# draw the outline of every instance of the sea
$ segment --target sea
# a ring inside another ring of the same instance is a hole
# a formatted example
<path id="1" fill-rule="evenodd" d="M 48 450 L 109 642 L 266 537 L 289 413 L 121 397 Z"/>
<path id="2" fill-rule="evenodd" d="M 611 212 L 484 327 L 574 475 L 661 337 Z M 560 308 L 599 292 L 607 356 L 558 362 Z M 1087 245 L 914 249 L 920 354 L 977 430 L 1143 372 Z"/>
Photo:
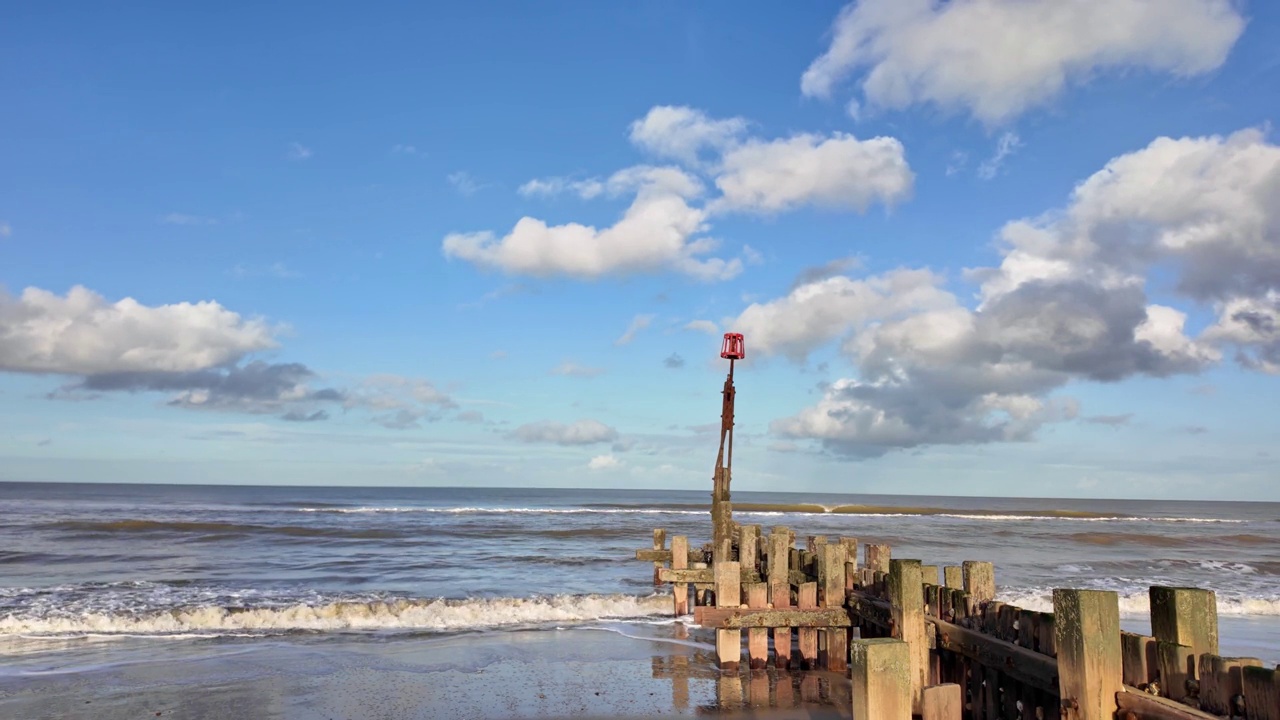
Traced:
<path id="1" fill-rule="evenodd" d="M 113 648 L 135 652 L 197 644 L 279 642 L 333 635 L 376 637 L 380 642 L 439 634 L 581 626 L 672 623 L 670 595 L 653 585 L 652 564 L 634 560 L 634 550 L 651 547 L 653 527 L 688 536 L 695 548 L 709 537 L 708 492 L 657 490 L 300 487 L 0 483 L 0 663 L 12 672 L 42 672 L 42 656 L 72 668 L 77 647 L 99 659 Z M 848 536 L 893 546 L 893 555 L 942 566 L 981 559 L 995 563 L 999 599 L 1028 609 L 1050 610 L 1053 588 L 1095 588 L 1119 592 L 1123 626 L 1149 633 L 1147 589 L 1156 584 L 1208 588 L 1217 592 L 1222 653 L 1280 662 L 1280 503 L 1077 500 L 734 492 L 735 518 L 744 524 L 785 525 L 804 535 Z"/>

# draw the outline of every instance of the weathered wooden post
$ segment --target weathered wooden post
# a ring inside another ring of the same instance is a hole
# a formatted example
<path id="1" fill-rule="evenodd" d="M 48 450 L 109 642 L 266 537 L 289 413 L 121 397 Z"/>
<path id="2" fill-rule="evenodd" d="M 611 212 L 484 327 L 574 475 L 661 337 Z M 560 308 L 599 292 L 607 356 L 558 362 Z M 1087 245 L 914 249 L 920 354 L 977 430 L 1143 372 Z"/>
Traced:
<path id="1" fill-rule="evenodd" d="M 850 662 L 852 685 L 852 715 L 855 720 L 911 720 L 913 710 L 911 668 L 908 645 L 900 640 L 889 638 L 855 639 L 851 646 Z"/>
<path id="2" fill-rule="evenodd" d="M 1260 667 L 1243 667 L 1242 674 L 1244 703 L 1249 720 L 1280 720 L 1280 669 L 1272 669 Z"/>
<path id="3" fill-rule="evenodd" d="M 964 705 L 961 685 L 949 683 L 931 686 L 924 689 L 922 696 L 922 705 L 921 712 L 922 720 L 961 720 Z"/>
<path id="4" fill-rule="evenodd" d="M 786 527 L 775 527 L 770 537 L 768 575 L 771 603 L 774 609 L 785 609 L 791 607 L 790 576 L 790 561 L 791 537 Z M 790 662 L 791 648 L 791 628 L 773 628 L 775 664 L 778 668 L 787 668 Z"/>
<path id="5" fill-rule="evenodd" d="M 864 566 L 868 569 L 872 571 L 886 574 L 890 572 L 891 548 L 889 545 L 874 544 L 865 544 L 865 551 Z"/>
<path id="6" fill-rule="evenodd" d="M 1219 639 L 1216 597 L 1214 591 L 1191 588 L 1152 586 L 1149 591 L 1152 634 L 1157 640 L 1190 647 L 1196 657 L 1205 654 L 1219 655 Z"/>
<path id="7" fill-rule="evenodd" d="M 1199 659 L 1198 674 L 1200 681 L 1200 693 L 1201 709 L 1212 714 L 1226 716 L 1232 715 L 1232 702 L 1235 697 L 1243 694 L 1243 667 L 1262 667 L 1261 659 L 1254 658 L 1224 658 L 1214 655 L 1202 655 Z"/>
<path id="8" fill-rule="evenodd" d="M 962 566 L 946 566 L 943 570 L 945 587 L 955 589 L 964 589 Z"/>
<path id="9" fill-rule="evenodd" d="M 935 565 L 925 565 L 921 565 L 922 580 L 925 584 L 936 585 L 939 583 L 939 566 Z"/>
<path id="10" fill-rule="evenodd" d="M 818 630 L 814 627 L 801 627 L 798 631 L 798 643 L 802 670 L 816 669 L 818 662 Z M 817 582 L 802 583 L 798 588 L 798 608 L 802 610 L 818 609 L 817 596 Z"/>
<path id="11" fill-rule="evenodd" d="M 672 537 L 671 542 L 672 561 L 670 566 L 674 571 L 688 568 L 688 536 L 677 535 Z M 675 582 L 673 586 L 674 613 L 677 617 L 689 614 L 688 591 L 688 583 Z"/>
<path id="12" fill-rule="evenodd" d="M 923 586 L 920 561 L 893 559 L 891 563 L 887 582 L 892 616 L 892 634 L 894 638 L 905 641 L 908 645 L 909 665 L 912 693 L 912 712 L 919 713 L 923 689 L 929 685 L 928 649 L 923 610 Z"/>
<path id="13" fill-rule="evenodd" d="M 769 641 L 769 628 L 749 628 L 747 634 L 749 668 L 753 670 L 763 669 L 767 666 Z M 754 582 L 743 585 L 747 598 L 747 607 L 754 609 L 766 609 L 768 605 L 768 584 L 761 582 Z"/>
<path id="14" fill-rule="evenodd" d="M 1057 589 L 1053 593 L 1060 694 L 1063 717 L 1069 720 L 1112 720 L 1117 710 L 1116 694 L 1123 690 L 1118 593 L 1108 591 Z"/>
<path id="15" fill-rule="evenodd" d="M 666 536 L 666 529 L 653 529 L 653 551 L 658 552 L 665 550 Z M 663 584 L 659 578 L 660 573 L 664 564 L 660 561 L 654 561 L 654 585 L 657 586 Z"/>
<path id="16" fill-rule="evenodd" d="M 1136 687 L 1149 683 L 1158 676 L 1158 664 L 1155 657 L 1155 639 L 1151 637 L 1129 633 L 1122 633 L 1121 639 L 1122 653 L 1123 681 L 1127 684 Z"/>
<path id="17" fill-rule="evenodd" d="M 716 607 L 723 608 L 738 608 L 741 604 L 741 578 L 740 563 L 724 560 L 714 563 Z M 717 629 L 716 642 L 717 658 L 721 667 L 727 670 L 736 670 L 740 663 L 742 647 L 741 629 Z"/>
<path id="18" fill-rule="evenodd" d="M 821 606 L 825 608 L 843 608 L 846 600 L 845 578 L 846 546 L 840 543 L 830 543 L 819 546 L 819 580 L 822 590 Z M 826 669 L 835 672 L 844 672 L 848 666 L 848 630 L 843 627 L 829 627 L 824 631 L 826 636 Z"/>
<path id="19" fill-rule="evenodd" d="M 979 605 L 994 599 L 996 595 L 995 586 L 994 566 L 991 562 L 969 561 L 963 561 L 963 587 L 970 597 L 970 601 Z"/>

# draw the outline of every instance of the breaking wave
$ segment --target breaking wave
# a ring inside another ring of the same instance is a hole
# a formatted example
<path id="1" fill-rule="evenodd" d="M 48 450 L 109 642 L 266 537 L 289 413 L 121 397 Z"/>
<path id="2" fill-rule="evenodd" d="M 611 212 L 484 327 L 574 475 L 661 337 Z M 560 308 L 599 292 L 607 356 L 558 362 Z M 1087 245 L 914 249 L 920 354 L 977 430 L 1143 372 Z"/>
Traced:
<path id="1" fill-rule="evenodd" d="M 1217 607 L 1219 615 L 1244 616 L 1280 616 L 1280 597 L 1228 597 L 1218 594 Z M 1001 591 L 997 596 L 1000 601 L 1028 610 L 1047 612 L 1053 612 L 1052 589 L 1044 588 L 1014 589 Z M 1148 590 L 1133 592 L 1120 592 L 1119 597 L 1119 608 L 1122 615 L 1131 616 L 1148 616 L 1150 611 Z"/>
<path id="2" fill-rule="evenodd" d="M 671 613 L 670 596 L 588 595 L 564 595 L 539 597 L 452 600 L 413 598 L 363 599 L 305 602 L 265 607 L 202 605 L 138 611 L 85 612 L 73 615 L 50 614 L 36 615 L 10 614 L 0 617 L 0 636 L 65 638 L 91 635 L 150 636 L 196 635 L 203 636 L 339 631 L 428 631 L 443 632 L 506 627 L 589 622 L 610 619 L 638 619 Z"/>

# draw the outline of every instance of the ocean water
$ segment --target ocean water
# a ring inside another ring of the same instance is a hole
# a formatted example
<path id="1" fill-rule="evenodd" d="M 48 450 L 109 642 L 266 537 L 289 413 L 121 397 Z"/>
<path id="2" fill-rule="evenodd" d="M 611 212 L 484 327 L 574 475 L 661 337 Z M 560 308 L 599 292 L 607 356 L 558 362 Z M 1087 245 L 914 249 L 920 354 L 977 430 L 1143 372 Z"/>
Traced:
<path id="1" fill-rule="evenodd" d="M 688 535 L 696 546 L 710 535 L 706 492 L 520 489 L 239 487 L 0 483 L 0 653 L 37 661 L 41 653 L 68 653 L 79 647 L 136 652 L 139 643 L 276 642 L 327 635 L 375 636 L 382 642 L 434 633 L 612 623 L 670 623 L 670 599 L 652 587 L 652 565 L 633 560 L 635 549 L 649 547 L 653 527 Z M 735 516 L 740 522 L 788 526 L 804 534 L 841 535 L 893 545 L 894 555 L 942 565 L 977 559 L 995 562 L 1000 599 L 1031 609 L 1049 610 L 1055 586 L 1118 590 L 1126 628 L 1147 632 L 1147 588 L 1154 583 L 1202 587 L 1218 592 L 1223 653 L 1280 662 L 1280 504 L 818 495 L 737 492 Z"/>

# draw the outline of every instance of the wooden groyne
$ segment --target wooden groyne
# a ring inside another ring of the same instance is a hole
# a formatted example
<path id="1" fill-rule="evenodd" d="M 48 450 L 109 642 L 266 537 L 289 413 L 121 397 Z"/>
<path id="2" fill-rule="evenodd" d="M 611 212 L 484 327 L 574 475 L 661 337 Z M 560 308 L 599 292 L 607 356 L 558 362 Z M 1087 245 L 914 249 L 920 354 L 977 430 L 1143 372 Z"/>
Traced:
<path id="1" fill-rule="evenodd" d="M 688 538 L 655 531 L 653 547 L 636 551 L 636 559 L 654 563 L 655 583 L 672 585 L 673 613 L 716 631 L 715 659 L 726 677 L 737 677 L 740 663 L 752 671 L 774 668 L 839 672 L 850 678 L 853 717 L 870 720 L 972 720 L 1069 718 L 1075 720 L 1188 720 L 1208 718 L 1280 719 L 1280 671 L 1254 658 L 1227 658 L 1219 656 L 1216 599 L 1212 591 L 1189 588 L 1151 587 L 1151 637 L 1120 631 L 1117 592 L 1073 589 L 1054 590 L 1052 613 L 1028 610 L 996 600 L 994 566 L 977 560 L 942 568 L 913 559 L 896 559 L 888 545 L 866 544 L 860 549 L 856 538 L 808 536 L 800 548 L 792 529 L 732 524 L 729 541 L 690 550 Z M 768 690 L 768 680 L 755 685 Z"/>

